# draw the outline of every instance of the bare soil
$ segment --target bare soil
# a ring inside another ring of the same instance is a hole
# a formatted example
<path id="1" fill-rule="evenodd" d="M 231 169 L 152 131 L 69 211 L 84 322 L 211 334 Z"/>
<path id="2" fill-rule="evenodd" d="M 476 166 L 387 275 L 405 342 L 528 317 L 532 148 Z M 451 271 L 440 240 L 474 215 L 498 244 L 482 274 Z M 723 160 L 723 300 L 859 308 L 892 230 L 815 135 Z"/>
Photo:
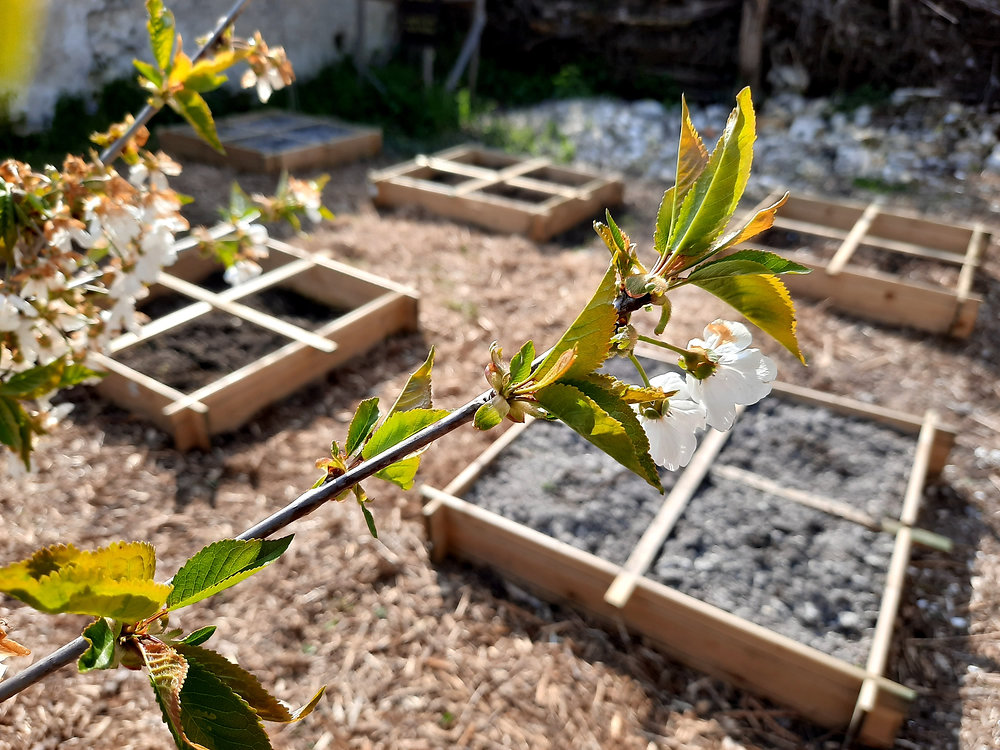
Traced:
<path id="1" fill-rule="evenodd" d="M 225 594 L 178 614 L 176 624 L 191 629 L 210 623 L 220 626 L 210 645 L 254 671 L 280 697 L 298 705 L 325 683 L 329 691 L 313 715 L 300 723 L 270 731 L 276 748 L 837 748 L 842 736 L 798 721 L 784 709 L 668 660 L 625 632 L 607 631 L 574 611 L 550 606 L 488 574 L 451 563 L 432 567 L 425 551 L 417 497 L 369 482 L 381 540 L 371 539 L 357 507 L 334 504 L 293 525 L 296 541 L 279 563 Z M 42 545 L 70 541 L 87 548 L 118 539 L 147 539 L 156 545 L 164 579 L 204 544 L 237 533 L 287 503 L 315 480 L 314 461 L 344 434 L 355 404 L 370 395 L 392 398 L 432 343 L 437 346 L 435 396 L 439 406 L 456 407 L 483 391 L 482 369 L 494 338 L 510 351 L 531 337 L 541 348 L 554 341 L 588 298 L 608 259 L 586 226 L 542 245 L 441 220 L 415 210 L 376 211 L 369 202 L 365 170 L 396 161 L 387 157 L 334 170 L 325 199 L 339 219 L 293 241 L 307 248 L 331 248 L 338 259 L 414 287 L 422 293 L 420 334 L 397 337 L 268 410 L 236 434 L 221 436 L 210 452 L 179 454 L 158 430 L 80 389 L 70 395 L 77 408 L 37 451 L 38 472 L 23 481 L 0 480 L 0 560 L 20 560 Z M 940 483 L 929 489 L 922 526 L 952 537 L 954 553 L 919 550 L 911 566 L 897 631 L 890 676 L 918 689 L 919 697 L 896 747 L 970 750 L 1000 745 L 1000 617 L 997 606 L 1000 583 L 1000 259 L 994 243 L 981 271 L 986 299 L 974 336 L 962 342 L 836 315 L 822 303 L 799 303 L 799 332 L 811 366 L 804 368 L 767 341 L 760 346 L 777 359 L 782 379 L 917 413 L 937 407 L 963 434 Z M 79 674 L 67 667 L 0 707 L 0 748 L 168 748 L 170 743 L 144 675 L 125 671 Z M 17 628 L 12 635 L 42 657 L 78 634 L 87 618 L 41 615 L 5 597 L 0 613 Z M 492 438 L 468 428 L 441 440 L 425 454 L 421 480 L 442 487 Z M 189 165 L 176 187 L 197 198 L 195 220 L 211 221 L 234 176 L 229 170 Z M 615 218 L 646 247 L 663 186 L 632 179 Z M 672 338 L 683 344 L 727 308 L 695 291 L 676 298 Z M 898 199 L 953 218 L 998 221 L 976 204 L 918 195 Z M 273 179 L 249 174 L 240 179 L 247 190 L 270 190 Z M 30 660 L 7 661 L 16 672 Z"/>

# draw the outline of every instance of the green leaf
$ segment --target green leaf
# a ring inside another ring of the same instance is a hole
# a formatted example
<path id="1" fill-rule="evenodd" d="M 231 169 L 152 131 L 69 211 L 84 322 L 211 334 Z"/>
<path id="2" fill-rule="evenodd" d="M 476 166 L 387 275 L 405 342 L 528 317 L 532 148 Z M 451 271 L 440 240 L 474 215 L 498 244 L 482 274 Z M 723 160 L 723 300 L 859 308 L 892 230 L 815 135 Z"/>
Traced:
<path id="1" fill-rule="evenodd" d="M 173 589 L 166 601 L 168 610 L 175 610 L 192 604 L 233 586 L 270 564 L 284 553 L 292 539 L 290 535 L 276 540 L 253 539 L 249 540 L 221 540 L 211 544 L 199 551 L 182 566 L 173 579 Z"/>
<path id="2" fill-rule="evenodd" d="M 82 636 L 90 643 L 87 649 L 78 660 L 78 669 L 81 673 L 97 669 L 109 669 L 118 666 L 115 657 L 115 646 L 116 634 L 106 618 L 100 618 L 83 630 Z"/>
<path id="3" fill-rule="evenodd" d="M 185 89 L 175 93 L 169 101 L 170 106 L 188 122 L 199 136 L 220 153 L 225 153 L 224 149 L 218 136 L 214 120 L 207 104 L 199 93 Z"/>
<path id="4" fill-rule="evenodd" d="M 68 363 L 63 371 L 58 387 L 61 389 L 71 387 L 92 379 L 102 379 L 108 374 L 92 370 L 79 363 Z"/>
<path id="5" fill-rule="evenodd" d="M 428 409 L 432 407 L 432 385 L 431 381 L 435 350 L 432 346 L 426 359 L 419 368 L 410 375 L 402 391 L 389 411 L 390 415 L 396 412 L 409 410 L 418 408 L 423 409 Z"/>
<path id="6" fill-rule="evenodd" d="M 660 490 L 658 475 L 655 479 L 649 476 L 645 462 L 639 457 L 635 442 L 621 422 L 606 411 L 593 399 L 574 386 L 564 383 L 557 383 L 537 393 L 538 403 L 580 435 L 655 487 Z"/>
<path id="7" fill-rule="evenodd" d="M 58 359 L 46 365 L 38 365 L 14 375 L 6 382 L 0 385 L 0 395 L 13 396 L 22 399 L 34 399 L 49 393 L 59 387 L 62 381 L 67 362 L 63 359 Z"/>
<path id="8" fill-rule="evenodd" d="M 210 639 L 212 635 L 216 632 L 218 626 L 206 626 L 192 632 L 183 638 L 178 642 L 192 646 L 198 646 Z"/>
<path id="9" fill-rule="evenodd" d="M 658 469 L 649 454 L 650 448 L 647 437 L 633 410 L 624 399 L 611 388 L 604 388 L 599 380 L 589 379 L 585 381 L 575 381 L 570 383 L 590 398 L 614 419 L 620 423 L 634 447 L 635 461 L 643 471 L 637 471 L 631 462 L 626 462 L 616 456 L 617 460 L 662 492 Z"/>
<path id="10" fill-rule="evenodd" d="M 396 462 L 374 474 L 375 477 L 392 483 L 404 490 L 412 489 L 419 466 L 420 462 L 420 456 L 412 456 Z"/>
<path id="11" fill-rule="evenodd" d="M 574 322 L 548 354 L 536 370 L 536 377 L 540 377 L 556 364 L 563 353 L 576 347 L 577 351 L 576 359 L 564 377 L 569 379 L 581 377 L 599 368 L 607 357 L 618 316 L 614 306 L 617 289 L 615 267 L 611 265 L 593 297 Z"/>
<path id="12" fill-rule="evenodd" d="M 11 191 L 11 186 L 4 182 L 0 182 L 0 242 L 3 246 L 3 253 L 0 257 L 9 264 L 13 263 L 13 248 L 16 243 L 18 235 L 17 213 L 13 195 Z"/>
<path id="13" fill-rule="evenodd" d="M 749 320 L 774 338 L 805 364 L 805 360 L 799 348 L 796 336 L 796 320 L 792 301 L 784 284 L 775 276 L 769 275 L 732 276 L 695 280 L 694 284 L 718 297 L 732 306 Z"/>
<path id="14" fill-rule="evenodd" d="M 533 341 L 528 340 L 522 347 L 512 358 L 510 362 L 510 373 L 511 383 L 517 384 L 525 380 L 530 375 L 533 362 L 536 355 Z"/>
<path id="15" fill-rule="evenodd" d="M 198 61 L 186 75 L 183 82 L 185 89 L 201 93 L 212 91 L 218 88 L 229 79 L 219 71 L 224 68 L 214 59 Z"/>
<path id="16" fill-rule="evenodd" d="M 175 35 L 175 26 L 173 13 L 165 8 L 162 0 L 146 0 L 146 7 L 148 16 L 147 27 L 154 59 L 160 70 L 169 70 L 173 54 Z"/>
<path id="17" fill-rule="evenodd" d="M 385 420 L 375 431 L 362 450 L 362 456 L 367 460 L 385 451 L 409 437 L 443 418 L 449 414 L 449 410 L 416 408 L 405 411 L 398 411 L 388 416 Z"/>
<path id="18" fill-rule="evenodd" d="M 177 643 L 174 648 L 192 665 L 196 664 L 217 678 L 234 693 L 244 700 L 260 719 L 273 722 L 288 723 L 297 721 L 311 713 L 326 690 L 325 686 L 303 707 L 292 712 L 288 706 L 274 697 L 263 687 L 255 676 L 238 665 L 229 661 L 216 652 L 187 643 Z M 182 709 L 186 709 L 185 693 L 182 689 Z"/>
<path id="19" fill-rule="evenodd" d="M 0 396 L 0 444 L 7 445 L 14 453 L 21 454 L 23 446 L 23 437 L 21 427 L 27 416 L 20 404 L 16 401 L 5 396 Z"/>
<path id="20" fill-rule="evenodd" d="M 353 455 L 364 444 L 378 420 L 380 415 L 378 407 L 379 401 L 378 397 L 372 397 L 361 402 L 358 407 L 349 426 L 345 446 L 347 456 Z"/>
<path id="21" fill-rule="evenodd" d="M 607 226 L 616 247 L 622 254 L 629 255 L 630 244 L 611 216 L 610 211 L 606 208 L 606 216 Z"/>
<path id="22" fill-rule="evenodd" d="M 150 81 L 158 90 L 162 86 L 164 78 L 162 73 L 155 67 L 151 64 L 138 59 L 133 59 L 133 65 L 143 77 Z"/>
<path id="23" fill-rule="evenodd" d="M 699 266 L 691 275 L 700 278 L 709 278 L 716 274 L 704 270 L 729 262 L 742 263 L 749 263 L 765 269 L 759 272 L 755 271 L 750 273 L 785 274 L 806 274 L 812 272 L 809 268 L 771 252 L 760 250 L 745 249 L 733 253 L 717 260 L 710 261 Z M 742 274 L 726 272 L 717 275 L 740 275 Z"/>
<path id="24" fill-rule="evenodd" d="M 474 425 L 476 429 L 484 431 L 491 429 L 501 423 L 510 411 L 510 407 L 508 403 L 501 395 L 497 395 L 489 402 L 479 407 L 474 416 Z"/>
<path id="25" fill-rule="evenodd" d="M 742 196 L 750 172 L 753 142 L 755 138 L 755 118 L 749 89 L 745 88 L 737 96 L 737 107 L 733 110 L 725 129 L 706 165 L 682 201 L 671 229 L 668 245 L 671 254 L 694 258 L 701 257 L 711 248 L 713 242 L 725 228 Z"/>
<path id="26" fill-rule="evenodd" d="M 666 251 L 669 237 L 677 215 L 678 202 L 684 199 L 690 189 L 705 170 L 709 160 L 709 155 L 691 120 L 686 100 L 682 98 L 682 112 L 675 185 L 665 192 L 657 213 L 654 235 L 654 247 L 661 256 Z"/>
<path id="27" fill-rule="evenodd" d="M 171 585 L 154 582 L 155 556 L 151 544 L 136 542 L 116 542 L 108 546 L 94 551 L 80 551 L 72 545 L 55 545 L 38 551 L 28 559 L 0 568 L 0 590 L 5 592 L 39 610 L 50 614 L 67 613 L 84 614 L 131 622 L 138 621 L 158 611 L 171 591 Z"/>
<path id="28" fill-rule="evenodd" d="M 364 503 L 360 503 L 361 509 L 368 529 L 372 537 L 377 539 L 378 537 L 377 531 L 374 518 L 370 511 Z"/>

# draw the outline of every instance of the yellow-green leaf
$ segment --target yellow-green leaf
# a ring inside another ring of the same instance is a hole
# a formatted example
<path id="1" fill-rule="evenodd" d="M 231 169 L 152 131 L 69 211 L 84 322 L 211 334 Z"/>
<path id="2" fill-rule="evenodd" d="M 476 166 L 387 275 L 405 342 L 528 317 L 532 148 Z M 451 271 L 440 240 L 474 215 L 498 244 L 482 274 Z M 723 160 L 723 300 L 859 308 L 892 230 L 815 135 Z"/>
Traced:
<path id="1" fill-rule="evenodd" d="M 799 348 L 796 335 L 796 320 L 793 302 L 784 284 L 775 275 L 739 275 L 697 280 L 693 283 L 718 297 L 732 306 L 749 320 L 774 338 L 805 364 L 805 359 Z"/>
<path id="2" fill-rule="evenodd" d="M 657 213 L 654 235 L 654 247 L 661 255 L 666 251 L 669 237 L 677 215 L 678 203 L 684 199 L 690 189 L 705 170 L 709 160 L 709 155 L 691 120 L 686 101 L 682 96 L 681 131 L 679 141 L 675 185 L 665 192 Z"/>
<path id="3" fill-rule="evenodd" d="M 154 613 L 161 608 L 171 590 L 171 585 L 154 582 L 155 560 L 152 546 L 145 543 L 118 542 L 95 551 L 80 551 L 72 545 L 59 545 L 42 549 L 28 559 L 0 568 L 0 589 L 37 609 L 51 614 L 64 613 L 85 614 L 131 622 L 137 621 Z"/>
<path id="4" fill-rule="evenodd" d="M 148 16 L 147 27 L 154 59 L 160 70 L 167 72 L 170 68 L 174 48 L 175 32 L 175 23 L 173 13 L 165 8 L 162 0 L 146 0 L 146 7 Z"/>
<path id="5" fill-rule="evenodd" d="M 178 643 L 173 647 L 191 664 L 196 663 L 212 674 L 222 682 L 234 693 L 241 697 L 260 718 L 267 721 L 286 723 L 298 721 L 311 713 L 324 693 L 326 688 L 322 687 L 307 704 L 297 710 L 290 710 L 287 705 L 270 694 L 261 684 L 255 676 L 238 665 L 229 661 L 214 651 L 185 643 Z"/>
<path id="6" fill-rule="evenodd" d="M 203 98 L 196 92 L 184 89 L 177 92 L 168 100 L 169 105 L 188 122 L 199 136 L 220 153 L 224 153 L 224 149 L 218 136 L 214 120 L 207 104 Z"/>
<path id="7" fill-rule="evenodd" d="M 537 400 L 545 409 L 587 440 L 658 489 L 661 489 L 658 476 L 650 476 L 644 460 L 640 458 L 635 439 L 617 418 L 611 415 L 594 400 L 579 388 L 565 383 L 557 383 L 537 393 Z M 645 450 L 648 458 L 648 441 Z"/>
<path id="8" fill-rule="evenodd" d="M 547 355 L 535 372 L 544 373 L 555 366 L 564 353 L 575 348 L 577 352 L 575 360 L 564 376 L 568 378 L 582 377 L 599 368 L 607 357 L 611 345 L 610 340 L 615 328 L 618 316 L 614 306 L 617 289 L 615 267 L 611 264 L 594 295 L 573 323 Z"/>
<path id="9" fill-rule="evenodd" d="M 389 412 L 390 415 L 396 412 L 405 411 L 416 408 L 427 409 L 432 408 L 432 373 L 435 351 L 434 347 L 432 346 L 425 361 L 409 377 L 404 387 Z"/>
<path id="10" fill-rule="evenodd" d="M 378 406 L 379 400 L 376 396 L 361 401 L 349 426 L 345 446 L 345 451 L 348 456 L 355 454 L 361 447 L 373 429 L 380 416 Z"/>
<path id="11" fill-rule="evenodd" d="M 728 223 L 744 191 L 751 167 L 753 145 L 756 135 L 754 114 L 750 90 L 746 87 L 737 96 L 737 103 L 717 144 L 704 169 L 681 202 L 668 242 L 670 254 L 688 257 L 699 257 L 705 254 Z"/>
<path id="12" fill-rule="evenodd" d="M 412 489 L 419 466 L 420 462 L 420 456 L 412 456 L 396 462 L 376 473 L 375 477 L 392 483 L 404 490 Z"/>
<path id="13" fill-rule="evenodd" d="M 82 634 L 89 644 L 87 649 L 78 660 L 78 669 L 81 673 L 96 669 L 108 669 L 116 667 L 115 654 L 115 646 L 116 634 L 106 618 L 100 618 L 83 630 Z"/>

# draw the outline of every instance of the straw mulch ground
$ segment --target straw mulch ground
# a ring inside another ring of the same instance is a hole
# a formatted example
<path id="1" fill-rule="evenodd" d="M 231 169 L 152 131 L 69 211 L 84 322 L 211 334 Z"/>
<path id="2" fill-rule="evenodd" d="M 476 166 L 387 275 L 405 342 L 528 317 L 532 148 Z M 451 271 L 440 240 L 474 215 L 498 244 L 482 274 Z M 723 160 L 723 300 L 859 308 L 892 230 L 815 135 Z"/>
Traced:
<path id="1" fill-rule="evenodd" d="M 369 538 L 358 507 L 333 504 L 294 525 L 295 543 L 278 565 L 176 619 L 188 629 L 215 622 L 220 628 L 210 645 L 257 673 L 278 696 L 298 704 L 326 683 L 328 695 L 309 719 L 271 732 L 276 748 L 768 748 L 839 747 L 840 736 L 800 721 L 781 708 L 668 660 L 625 632 L 604 629 L 578 613 L 550 606 L 484 572 L 451 563 L 432 567 L 425 551 L 417 498 L 370 483 L 381 541 Z M 372 394 L 391 398 L 433 342 L 438 348 L 434 393 L 440 406 L 456 407 L 485 389 L 482 371 L 490 341 L 498 338 L 510 351 L 530 336 L 541 346 L 551 343 L 588 297 L 606 263 L 606 254 L 585 229 L 545 245 L 445 222 L 414 211 L 376 212 L 367 200 L 364 165 L 337 170 L 326 194 L 339 218 L 300 243 L 332 249 L 337 258 L 413 286 L 421 292 L 421 334 L 397 338 L 269 410 L 237 434 L 224 436 L 209 453 L 178 454 L 159 431 L 83 391 L 74 394 L 75 412 L 38 450 L 38 474 L 17 483 L 0 479 L 0 560 L 18 560 L 42 545 L 65 541 L 91 547 L 117 539 L 148 539 L 158 548 L 163 578 L 204 544 L 237 533 L 289 501 L 315 479 L 313 464 L 334 438 L 342 438 L 356 402 Z M 840 317 L 815 302 L 800 305 L 801 339 L 812 365 L 805 370 L 764 343 L 779 360 L 782 378 L 919 413 L 930 404 L 942 408 L 963 433 L 942 483 L 929 492 L 922 525 L 953 537 L 954 554 L 919 551 L 910 569 L 892 672 L 921 695 L 897 747 L 977 749 L 996 745 L 1000 718 L 1000 391 L 997 387 L 1000 358 L 1000 262 L 994 245 L 984 271 L 988 296 L 975 336 L 965 344 Z M 143 674 L 124 671 L 80 675 L 68 667 L 0 707 L 0 748 L 166 748 L 171 745 Z M 5 597 L 0 612 L 17 627 L 14 635 L 41 657 L 79 633 L 85 618 L 43 616 Z M 425 453 L 422 481 L 441 487 L 486 446 L 490 438 L 469 428 L 447 437 Z M 620 222 L 645 244 L 662 186 L 631 182 Z M 675 301 L 674 339 L 683 343 L 725 308 L 694 293 Z M 231 173 L 191 166 L 178 188 L 208 203 L 226 193 Z M 264 189 L 270 180 L 244 179 L 247 189 Z M 965 219 L 979 207 L 960 206 Z"/>

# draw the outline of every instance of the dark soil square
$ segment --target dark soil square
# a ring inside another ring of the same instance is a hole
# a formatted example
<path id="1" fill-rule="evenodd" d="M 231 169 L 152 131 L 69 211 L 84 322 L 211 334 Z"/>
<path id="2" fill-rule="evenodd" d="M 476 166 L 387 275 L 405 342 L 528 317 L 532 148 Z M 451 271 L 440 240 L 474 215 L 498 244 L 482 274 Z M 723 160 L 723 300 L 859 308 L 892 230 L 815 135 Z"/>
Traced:
<path id="1" fill-rule="evenodd" d="M 733 465 L 778 482 L 785 486 L 848 502 L 875 517 L 898 517 L 914 457 L 915 439 L 876 422 L 844 415 L 816 405 L 799 403 L 772 395 L 747 410 L 733 428 L 732 435 L 717 459 L 718 464 Z"/>
<path id="2" fill-rule="evenodd" d="M 954 290 L 957 284 L 961 266 L 932 259 L 913 256 L 873 247 L 858 247 L 850 261 L 850 265 L 873 269 L 898 277 L 901 281 L 922 283 Z"/>
<path id="3" fill-rule="evenodd" d="M 303 143 L 292 135 L 278 134 L 266 134 L 253 136 L 236 140 L 231 143 L 232 146 L 263 153 L 277 153 L 302 147 Z"/>
<path id="4" fill-rule="evenodd" d="M 468 176 L 441 170 L 431 170 L 430 175 L 421 178 L 434 183 L 452 186 L 456 186 L 464 183 L 470 180 Z"/>
<path id="5" fill-rule="evenodd" d="M 516 187 L 503 183 L 498 183 L 482 187 L 479 192 L 503 198 L 514 201 L 531 204 L 541 204 L 553 196 L 550 194 L 540 191 Z"/>
<path id="6" fill-rule="evenodd" d="M 867 658 L 894 540 L 893 535 L 876 532 L 807 507 L 729 481 L 712 479 L 701 485 L 647 576 L 707 603 L 848 662 L 862 665 Z"/>
<path id="7" fill-rule="evenodd" d="M 346 128 L 327 124 L 320 123 L 296 128 L 286 131 L 286 135 L 296 139 L 304 145 L 311 145 L 325 143 L 350 135 L 352 131 Z"/>
<path id="8" fill-rule="evenodd" d="M 243 367 L 289 343 L 289 339 L 221 311 L 212 311 L 184 325 L 117 353 L 114 358 L 126 365 L 182 392 L 191 392 Z"/>
<path id="9" fill-rule="evenodd" d="M 578 187 L 591 182 L 594 178 L 589 175 L 546 166 L 525 173 L 521 176 L 528 178 L 557 184 L 557 185 L 569 187 Z"/>
<path id="10" fill-rule="evenodd" d="M 168 290 L 164 287 L 156 286 L 150 288 L 150 297 L 140 302 L 136 309 L 150 320 L 156 320 L 193 304 L 195 300 L 185 295 Z"/>
<path id="11" fill-rule="evenodd" d="M 242 304 L 267 313 L 284 321 L 308 330 L 314 330 L 350 311 L 345 308 L 334 308 L 305 296 L 285 287 L 275 286 L 237 300 Z"/>
<path id="12" fill-rule="evenodd" d="M 534 423 L 491 463 L 464 497 L 467 501 L 616 564 L 623 564 L 663 503 L 664 497 L 638 477 L 562 424 L 539 421 Z M 677 474 L 662 471 L 661 480 L 667 492 L 673 485 Z"/>

